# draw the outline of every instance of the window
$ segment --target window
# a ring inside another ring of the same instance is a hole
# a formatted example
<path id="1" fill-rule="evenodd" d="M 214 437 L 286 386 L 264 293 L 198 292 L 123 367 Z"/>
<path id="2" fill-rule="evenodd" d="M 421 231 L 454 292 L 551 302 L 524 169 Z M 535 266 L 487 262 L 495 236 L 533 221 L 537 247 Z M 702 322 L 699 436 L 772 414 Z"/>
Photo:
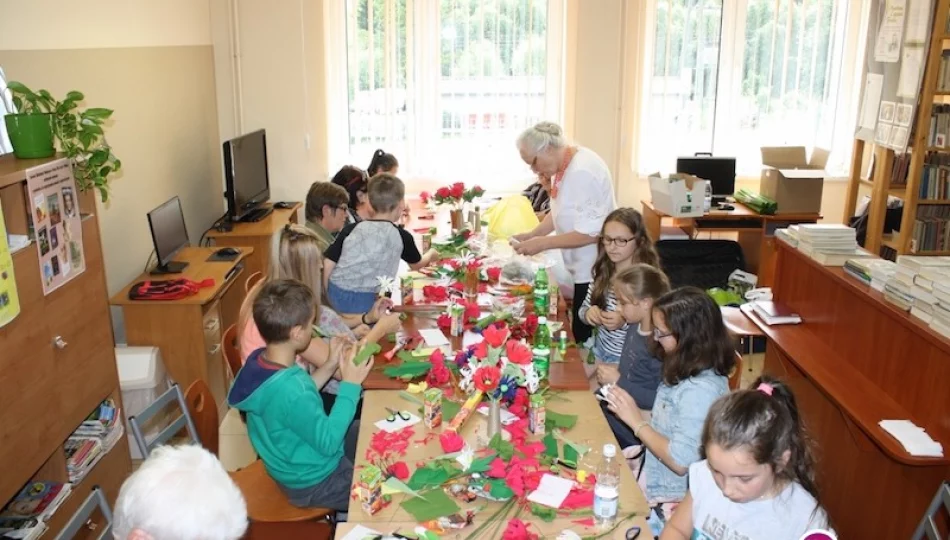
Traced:
<path id="1" fill-rule="evenodd" d="M 8 101 L 9 95 L 2 68 L 0 68 L 0 119 L 6 114 L 15 112 L 12 101 Z M 10 143 L 4 122 L 0 122 L 0 155 L 12 152 L 13 149 Z"/>
<path id="2" fill-rule="evenodd" d="M 330 91 L 330 103 L 340 103 L 332 108 L 330 158 L 335 167 L 349 162 L 365 168 L 374 150 L 382 147 L 400 160 L 400 177 L 422 177 L 440 182 L 457 181 L 475 182 L 499 191 L 519 190 L 531 174 L 513 144 L 521 130 L 542 119 L 562 121 L 563 0 L 345 0 L 330 8 L 330 20 L 339 20 L 342 30 L 330 38 L 330 81 L 338 81 Z"/>
<path id="3" fill-rule="evenodd" d="M 850 98 L 850 78 L 843 59 L 854 55 L 860 41 L 854 26 L 848 23 L 849 1 L 833 0 L 653 0 L 647 28 L 653 28 L 651 58 L 644 86 L 638 169 L 642 172 L 656 171 L 673 172 L 676 157 L 701 152 L 736 157 L 739 174 L 759 175 L 761 146 L 793 145 L 820 146 L 834 150 L 831 169 L 846 162 L 854 129 L 847 98 L 843 104 L 839 97 Z"/>

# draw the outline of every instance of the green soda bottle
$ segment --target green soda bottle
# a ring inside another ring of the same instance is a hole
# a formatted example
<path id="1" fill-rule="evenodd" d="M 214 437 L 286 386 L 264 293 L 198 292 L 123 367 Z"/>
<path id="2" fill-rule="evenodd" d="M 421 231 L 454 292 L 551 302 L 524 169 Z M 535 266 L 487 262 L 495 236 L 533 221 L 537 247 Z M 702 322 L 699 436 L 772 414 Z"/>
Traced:
<path id="1" fill-rule="evenodd" d="M 542 380 L 547 379 L 549 372 L 551 352 L 551 336 L 546 317 L 542 316 L 538 318 L 538 326 L 534 337 L 534 341 L 532 349 L 533 364 L 537 372 Z"/>
<path id="2" fill-rule="evenodd" d="M 545 268 L 541 267 L 537 271 L 535 278 L 533 291 L 534 309 L 535 314 L 541 317 L 546 317 L 548 314 L 550 297 L 547 272 Z"/>

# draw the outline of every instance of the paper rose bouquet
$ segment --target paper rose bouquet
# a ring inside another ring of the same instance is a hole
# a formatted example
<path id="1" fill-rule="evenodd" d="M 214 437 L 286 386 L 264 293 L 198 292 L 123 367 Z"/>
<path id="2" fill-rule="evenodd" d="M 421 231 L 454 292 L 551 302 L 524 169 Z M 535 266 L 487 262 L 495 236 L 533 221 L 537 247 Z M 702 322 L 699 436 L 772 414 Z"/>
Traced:
<path id="1" fill-rule="evenodd" d="M 482 333 L 484 340 L 478 344 L 458 353 L 455 360 L 459 370 L 460 378 L 459 385 L 462 390 L 470 394 L 481 393 L 493 401 L 511 403 L 515 400 L 519 388 L 524 388 L 530 393 L 536 392 L 540 384 L 540 378 L 532 362 L 532 353 L 530 347 L 522 341 L 511 339 L 511 333 L 507 324 L 500 322 L 486 327 Z"/>
<path id="2" fill-rule="evenodd" d="M 430 194 L 427 192 L 420 193 L 420 197 L 423 203 L 427 205 L 430 201 L 438 205 L 450 205 L 454 208 L 460 208 L 463 202 L 470 202 L 476 198 L 482 196 L 485 192 L 483 188 L 476 186 L 466 189 L 464 183 L 459 182 L 451 185 L 438 188 L 434 194 Z"/>

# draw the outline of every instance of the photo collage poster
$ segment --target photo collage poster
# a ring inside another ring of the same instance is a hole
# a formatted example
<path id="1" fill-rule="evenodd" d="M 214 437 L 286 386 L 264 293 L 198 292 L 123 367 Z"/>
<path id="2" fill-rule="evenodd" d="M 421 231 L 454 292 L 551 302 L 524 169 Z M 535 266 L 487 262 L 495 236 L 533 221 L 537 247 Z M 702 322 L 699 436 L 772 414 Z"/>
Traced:
<path id="1" fill-rule="evenodd" d="M 14 269 L 12 257 L 7 239 L 6 231 L 2 208 L 0 208 L 0 327 L 4 326 L 13 320 L 19 314 L 20 309 L 14 273 Z"/>
<path id="2" fill-rule="evenodd" d="M 85 262 L 82 239 L 82 229 L 77 189 L 70 162 L 67 158 L 27 170 L 27 181 L 31 211 L 34 227 L 44 294 L 47 295 L 85 271 Z"/>
<path id="3" fill-rule="evenodd" d="M 930 36 L 935 0 L 871 0 L 868 39 L 861 103 L 856 134 L 857 138 L 903 153 L 911 140 L 916 109 L 930 44 Z"/>

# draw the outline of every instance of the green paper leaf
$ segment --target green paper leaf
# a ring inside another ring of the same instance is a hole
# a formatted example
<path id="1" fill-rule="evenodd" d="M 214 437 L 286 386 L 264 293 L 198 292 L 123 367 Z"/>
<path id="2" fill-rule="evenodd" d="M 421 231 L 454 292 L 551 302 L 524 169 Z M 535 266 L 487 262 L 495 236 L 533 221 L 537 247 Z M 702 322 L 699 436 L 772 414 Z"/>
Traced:
<path id="1" fill-rule="evenodd" d="M 428 488 L 442 486 L 449 478 L 449 473 L 445 470 L 441 468 L 433 468 L 428 465 L 427 466 L 416 469 L 406 485 L 410 488 L 417 491 Z"/>
<path id="2" fill-rule="evenodd" d="M 488 446 L 496 451 L 501 459 L 506 462 L 510 461 L 514 453 L 514 447 L 512 443 L 506 441 L 502 438 L 501 433 L 497 433 L 492 438 Z"/>
<path id="3" fill-rule="evenodd" d="M 456 402 L 445 399 L 443 399 L 442 404 L 443 423 L 451 422 L 461 409 L 461 404 Z"/>
<path id="4" fill-rule="evenodd" d="M 504 479 L 493 479 L 488 481 L 490 486 L 489 493 L 492 497 L 502 500 L 508 500 L 514 496 L 514 492 L 507 485 Z"/>
<path id="5" fill-rule="evenodd" d="M 489 470 L 491 462 L 498 456 L 495 453 L 482 457 L 474 459 L 471 465 L 467 471 L 464 472 L 467 474 L 485 472 Z"/>
<path id="6" fill-rule="evenodd" d="M 557 509 L 552 508 L 535 503 L 531 503 L 531 513 L 545 522 L 549 523 L 555 520 L 557 516 Z"/>
<path id="7" fill-rule="evenodd" d="M 548 431 L 543 440 L 545 446 L 545 450 L 544 454 L 555 459 L 559 458 L 559 451 L 558 444 L 551 431 Z"/>
<path id="8" fill-rule="evenodd" d="M 393 490 L 410 495 L 414 497 L 421 497 L 421 495 L 416 491 L 410 488 L 403 482 L 394 476 L 387 479 L 384 483 L 384 485 Z"/>
<path id="9" fill-rule="evenodd" d="M 578 460 L 578 454 L 572 446 L 565 444 L 563 450 L 563 456 L 562 460 L 566 463 L 572 466 L 576 467 Z"/>
<path id="10" fill-rule="evenodd" d="M 403 501 L 400 505 L 414 517 L 416 521 L 422 522 L 453 514 L 460 511 L 459 506 L 441 489 L 434 489 L 424 493 L 418 498 L 410 498 Z"/>
<path id="11" fill-rule="evenodd" d="M 398 352 L 396 356 L 403 362 L 417 362 L 417 358 L 409 351 L 403 349 Z"/>
<path id="12" fill-rule="evenodd" d="M 577 415 L 565 414 L 558 413 L 549 409 L 547 409 L 545 413 L 546 416 L 545 421 L 546 427 L 548 431 L 554 428 L 561 428 L 569 430 L 575 426 L 577 421 Z"/>
<path id="13" fill-rule="evenodd" d="M 353 360 L 355 365 L 360 365 L 368 360 L 372 356 L 380 352 L 381 347 L 378 343 L 374 342 L 365 345 L 355 356 Z"/>
<path id="14" fill-rule="evenodd" d="M 384 369 L 384 373 L 387 377 L 405 380 L 410 380 L 427 374 L 431 368 L 431 364 L 427 362 L 404 362 L 400 365 L 389 366 Z"/>

